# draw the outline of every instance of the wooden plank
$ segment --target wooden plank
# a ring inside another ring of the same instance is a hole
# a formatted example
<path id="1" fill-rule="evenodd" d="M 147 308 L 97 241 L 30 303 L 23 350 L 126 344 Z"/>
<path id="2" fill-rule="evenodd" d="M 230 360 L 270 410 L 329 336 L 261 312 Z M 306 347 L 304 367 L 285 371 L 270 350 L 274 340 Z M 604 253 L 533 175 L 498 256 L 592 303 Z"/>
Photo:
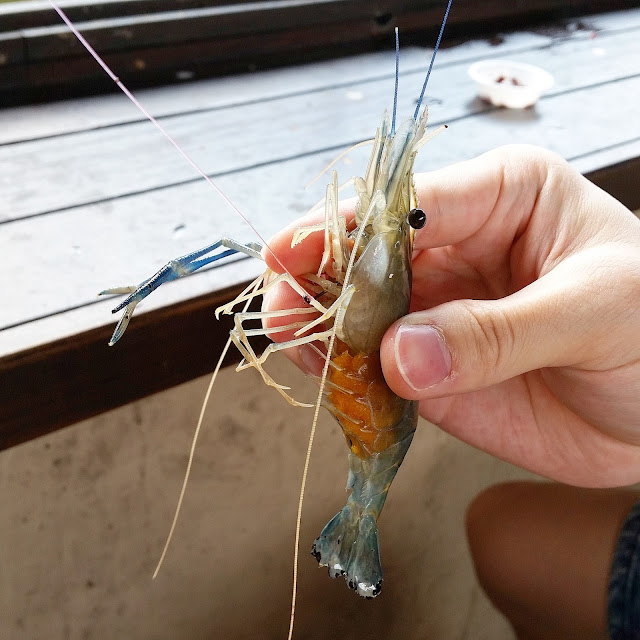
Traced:
<path id="1" fill-rule="evenodd" d="M 257 73 L 189 83 L 189 111 L 212 109 L 281 96 L 291 95 L 291 88 L 296 88 L 296 93 L 332 86 L 345 86 L 354 82 L 392 76 L 389 53 L 385 51 L 368 54 L 366 63 L 358 56 L 287 68 L 264 71 Z M 120 94 L 116 95 L 26 106 L 0 110 L 0 144 L 62 134 L 144 119 Z M 434 75 L 456 62 L 470 62 L 478 58 L 502 56 L 518 53 L 548 45 L 559 39 L 590 39 L 597 31 L 599 43 L 601 38 L 624 31 L 640 28 L 640 9 L 629 9 L 623 12 L 607 13 L 567 22 L 566 31 L 518 32 L 501 35 L 497 40 L 472 40 L 440 51 L 434 67 Z M 185 112 L 183 84 L 139 91 L 139 97 L 158 118 Z M 402 46 L 401 76 L 424 69 L 430 49 Z"/>
<path id="2" fill-rule="evenodd" d="M 160 3 L 156 0 L 61 0 L 57 3 L 63 8 L 73 22 L 83 22 L 134 17 L 199 9 L 208 9 L 212 7 L 225 8 L 233 8 L 239 5 L 264 5 L 268 3 L 254 0 L 171 0 L 164 0 Z M 0 24 L 4 30 L 16 30 L 55 25 L 59 21 L 52 12 L 51 7 L 46 0 L 34 1 L 18 2 L 0 5 Z M 384 0 L 375 5 L 379 12 L 401 11 L 413 6 L 425 6 L 424 0 Z M 346 16 L 363 7 L 358 0 L 331 0 L 342 4 L 341 9 Z M 299 6 L 306 6 L 310 10 L 320 11 L 326 0 L 306 0 L 295 3 Z M 439 0 L 431 0 L 431 4 L 442 8 Z M 548 6 L 554 4 L 552 0 L 541 4 Z M 255 25 L 258 30 L 263 25 Z"/>
<path id="3" fill-rule="evenodd" d="M 637 178 L 640 173 L 640 139 L 636 139 L 633 144 L 625 145 L 625 148 L 618 147 L 614 150 L 617 158 L 613 158 L 613 149 L 605 150 L 609 158 L 605 158 L 605 152 L 594 154 L 581 160 L 581 164 L 597 164 L 599 168 L 587 173 L 590 180 L 622 202 L 626 206 L 640 216 L 640 189 Z M 610 159 L 615 163 L 604 164 L 601 162 Z M 626 159 L 621 160 L 621 153 L 626 154 Z"/>
<path id="4" fill-rule="evenodd" d="M 194 9 L 226 4 L 231 4 L 226 0 L 164 0 L 160 3 L 156 0 L 61 0 L 57 3 L 63 8 L 72 21 L 76 22 L 95 20 L 186 9 Z M 0 26 L 4 31 L 19 30 L 58 24 L 59 20 L 47 0 L 28 0 L 28 1 L 0 4 Z M 233 4 L 252 2 L 255 0 L 233 0 Z"/>
<path id="5" fill-rule="evenodd" d="M 24 62 L 25 58 L 24 44 L 22 36 L 19 34 L 6 34 L 0 33 L 0 69 L 8 68 L 12 65 Z"/>
<path id="6" fill-rule="evenodd" d="M 99 288 L 141 281 L 170 259 L 226 234 L 250 241 L 254 237 L 230 211 L 217 210 L 208 185 L 199 182 L 188 186 L 176 186 L 161 191 L 75 209 L 34 220 L 25 220 L 5 226 L 0 241 L 0 252 L 12 264 L 23 264 L 17 273 L 0 272 L 0 290 L 21 292 L 12 303 L 0 309 L 0 326 L 14 325 L 33 317 L 48 315 L 91 302 Z M 541 102 L 535 111 L 512 112 L 503 110 L 487 112 L 459 120 L 429 146 L 428 152 L 418 155 L 416 170 L 428 170 L 478 155 L 498 145 L 515 142 L 540 144 L 567 157 L 580 159 L 640 137 L 640 122 L 634 117 L 636 105 L 625 96 L 640 94 L 639 76 L 597 87 L 557 95 Z M 256 225 L 266 237 L 310 207 L 322 194 L 321 182 L 313 191 L 305 192 L 301 185 L 333 155 L 325 150 L 315 154 L 222 177 L 219 183 L 241 209 L 250 213 Z M 351 165 L 342 164 L 338 169 L 343 178 L 364 166 L 367 150 L 361 149 L 352 154 Z M 184 287 L 184 299 L 192 295 L 188 279 L 173 286 Z M 65 282 L 57 280 L 55 290 L 50 282 L 51 274 L 65 273 Z M 579 109 L 582 104 L 590 104 L 589 110 Z M 25 263 L 24 256 L 38 257 Z M 619 127 L 618 122 L 626 122 L 629 126 Z"/>
<path id="7" fill-rule="evenodd" d="M 37 302 L 34 297 L 33 316 L 27 321 L 0 331 L 0 360 L 38 346 L 65 339 L 96 328 L 105 327 L 110 336 L 114 329 L 119 316 L 110 313 L 118 300 L 111 298 L 97 298 L 95 286 L 89 293 L 89 303 L 59 313 L 37 316 Z M 247 259 L 238 259 L 225 265 L 203 270 L 184 280 L 178 285 L 171 283 L 159 289 L 157 293 L 141 303 L 136 311 L 136 315 L 152 314 L 165 307 L 181 303 L 188 299 L 209 295 L 216 291 L 236 287 L 257 277 L 265 267 L 261 262 Z M 99 287 L 106 280 L 110 285 L 115 282 L 110 276 L 111 271 L 119 271 L 117 265 L 112 264 L 109 272 L 95 276 L 89 275 L 88 279 L 100 278 Z M 62 276 L 59 280 L 63 286 L 69 281 Z M 212 330 L 216 329 L 212 310 Z M 185 330 L 188 330 L 188 318 L 185 317 Z"/>
<path id="8" fill-rule="evenodd" d="M 265 71 L 253 74 L 189 83 L 190 112 L 236 105 L 248 101 L 291 95 L 291 88 L 295 87 L 297 93 L 324 87 L 346 86 L 353 82 L 393 76 L 391 58 L 386 51 L 368 54 L 365 62 L 358 56 L 290 68 Z M 0 144 L 95 128 L 144 119 L 121 95 L 79 100 L 19 107 L 0 111 Z M 488 40 L 476 40 L 441 50 L 435 64 L 434 73 L 439 73 L 455 62 L 470 62 L 478 58 L 502 56 L 547 46 L 559 39 L 558 33 L 552 36 L 526 32 L 518 32 L 501 36 L 498 44 Z M 585 21 L 570 23 L 562 39 L 590 39 L 595 28 L 601 38 L 620 31 L 640 28 L 640 10 L 629 10 L 622 24 L 618 13 L 595 16 Z M 170 86 L 138 92 L 142 101 L 158 118 L 185 111 L 182 86 Z M 424 69 L 430 50 L 403 46 L 401 76 Z"/>
<path id="9" fill-rule="evenodd" d="M 124 17 L 118 17 L 81 23 L 82 35 L 98 50 L 105 53 L 109 52 L 192 41 L 297 28 L 308 26 L 325 27 L 330 24 L 347 21 L 345 13 L 348 9 L 348 21 L 353 22 L 371 17 L 371 3 L 365 0 L 271 0 L 268 1 L 234 4 L 225 3 L 218 6 L 194 9 L 184 9 Z M 34 62 L 54 58 L 63 58 L 84 55 L 84 48 L 62 22 L 53 25 L 24 31 L 29 60 Z"/>
<path id="10" fill-rule="evenodd" d="M 163 0 L 162 4 L 154 0 L 60 0 L 59 4 L 74 21 L 105 19 L 112 17 L 130 16 L 183 9 L 191 9 L 234 4 L 252 3 L 256 0 L 188 0 Z M 21 2 L 13 2 L 0 5 L 0 18 L 4 30 L 13 30 L 53 24 L 56 19 L 51 12 L 51 8 L 47 0 L 29 0 Z M 539 0 L 529 4 L 538 9 L 570 11 L 588 10 L 595 12 L 599 6 L 610 8 L 611 2 L 596 2 L 589 0 L 574 2 L 568 8 L 565 0 Z M 388 0 L 375 6 L 381 9 L 398 12 L 414 6 L 425 6 L 424 0 L 414 0 L 410 2 L 403 0 Z M 508 8 L 513 12 L 517 10 L 526 11 L 526 6 L 513 6 Z M 438 0 L 432 0 L 432 5 L 441 7 L 442 3 Z M 625 7 L 632 7 L 634 2 L 624 2 Z M 309 0 L 308 5 L 318 4 L 317 0 Z M 495 5 L 508 4 L 496 2 Z"/>
<path id="11" fill-rule="evenodd" d="M 393 77 L 393 56 L 385 51 L 333 60 L 200 81 L 137 91 L 137 96 L 152 114 L 158 118 L 237 106 L 250 102 L 265 101 L 328 88 L 347 87 L 355 83 Z M 17 107 L 0 110 L 0 144 L 6 144 L 146 120 L 125 97 L 118 94 Z M 520 53 L 551 44 L 551 37 L 530 33 L 507 34 L 498 46 L 486 40 L 472 41 L 440 51 L 434 69 L 435 74 L 458 62 L 471 62 L 479 58 Z M 416 47 L 402 47 L 401 77 L 424 71 L 431 50 Z M 185 105 L 185 91 L 190 95 Z M 571 37 L 578 37 L 581 32 L 577 31 Z"/>
<path id="12" fill-rule="evenodd" d="M 176 184 L 193 179 L 193 171 L 147 122 L 125 127 L 88 132 L 65 137 L 25 143 L 0 148 L 0 215 L 5 220 L 25 217 Z M 168 119 L 166 127 L 210 174 L 221 175 L 328 149 L 339 149 L 371 136 L 381 112 L 391 102 L 392 78 L 355 83 L 347 90 L 343 87 L 245 105 Z M 545 101 L 559 94 L 640 73 L 640 40 L 635 32 L 618 34 L 602 41 L 570 40 L 537 51 L 511 55 L 512 59 L 537 62 L 556 76 L 556 84 Z M 450 65 L 445 73 L 433 74 L 429 97 L 433 104 L 432 121 L 452 123 L 471 114 L 491 110 L 486 104 L 474 98 L 474 89 L 467 75 L 467 61 Z M 400 91 L 399 114 L 410 113 L 423 76 L 420 72 L 404 75 Z M 47 189 L 24 190 L 24 179 L 27 175 L 40 184 L 52 185 Z M 257 141 L 251 148 L 237 143 L 239 139 Z M 614 64 L 624 55 L 625 65 Z M 572 64 L 566 65 L 567 56 L 571 56 Z"/>
<path id="13" fill-rule="evenodd" d="M 167 46 L 152 46 L 108 53 L 103 56 L 109 65 L 118 70 L 119 77 L 129 86 L 176 82 L 182 69 L 191 69 L 200 77 L 241 72 L 287 64 L 293 59 L 303 62 L 329 58 L 370 49 L 369 19 L 359 22 L 340 23 L 330 30 L 319 29 L 314 25 L 264 33 L 260 35 L 221 37 Z M 14 104 L 28 101 L 54 99 L 113 91 L 113 86 L 90 58 L 83 56 L 55 59 L 0 70 L 0 93 L 3 101 Z"/>
<path id="14" fill-rule="evenodd" d="M 352 82 L 392 76 L 392 57 L 386 52 L 370 53 L 365 64 L 357 56 L 296 67 L 272 70 L 245 75 L 189 83 L 189 112 L 237 105 L 243 102 L 291 95 L 292 89 L 297 93 L 332 86 L 346 86 Z M 138 121 L 144 118 L 119 94 L 97 98 L 30 105 L 0 111 L 0 144 Z M 497 40 L 476 40 L 441 50 L 436 61 L 434 76 L 456 62 L 470 62 L 478 58 L 510 55 L 548 45 L 559 39 L 590 39 L 595 29 L 598 33 L 598 39 L 623 31 L 640 28 L 640 10 L 626 10 L 622 19 L 620 12 L 591 16 L 585 20 L 569 22 L 566 32 L 547 34 L 520 32 L 506 34 Z M 157 118 L 185 112 L 185 105 L 182 95 L 184 84 L 138 91 L 141 100 Z M 401 76 L 423 70 L 430 50 L 402 46 Z M 192 65 L 187 64 L 183 70 L 187 76 L 196 75 Z"/>
<path id="15" fill-rule="evenodd" d="M 193 374 L 202 375 L 212 370 L 233 325 L 233 319 L 226 315 L 212 331 L 212 309 L 235 296 L 241 289 L 219 291 L 178 306 L 170 306 L 152 314 L 142 314 L 135 326 L 127 331 L 127 349 L 111 349 L 106 346 L 111 330 L 104 327 L 0 360 L 0 404 L 3 413 L 0 425 L 0 449 L 12 446 L 67 425 L 81 415 L 88 417 L 154 392 L 166 384 L 172 386 L 188 380 Z M 205 355 L 190 372 L 184 369 L 185 340 L 175 337 L 197 336 L 198 351 Z M 239 361 L 238 354 L 231 350 L 225 364 Z M 184 331 L 184 318 L 189 318 L 189 331 Z"/>
<path id="16" fill-rule="evenodd" d="M 225 3 L 211 8 L 161 13 L 86 22 L 81 25 L 90 39 L 105 54 L 111 53 L 110 62 L 119 64 L 122 78 L 147 82 L 169 81 L 177 69 L 197 58 L 200 72 L 207 73 L 243 68 L 247 63 L 272 65 L 288 61 L 293 51 L 315 56 L 337 53 L 340 47 L 352 46 L 361 49 L 389 37 L 395 24 L 399 24 L 405 34 L 417 31 L 433 31 L 441 21 L 443 6 L 439 0 L 431 0 L 427 4 L 413 0 L 383 0 L 373 5 L 363 0 L 273 0 L 269 2 Z M 0 69 L 0 90 L 17 101 L 29 95 L 42 99 L 46 87 L 66 86 L 66 96 L 71 91 L 104 91 L 109 88 L 95 68 L 76 58 L 80 46 L 57 26 L 47 26 L 24 30 L 29 62 L 22 76 Z M 554 0 L 538 0 L 524 4 L 503 0 L 480 4 L 471 0 L 459 0 L 452 11 L 447 39 L 456 33 L 467 36 L 491 26 L 516 22 L 521 23 L 545 16 L 565 17 L 578 12 L 583 3 L 574 1 L 569 9 Z M 584 2 L 592 10 L 607 9 L 607 2 Z M 55 63 L 62 55 L 67 64 Z M 184 26 L 176 29 L 176 21 L 184 22 Z M 318 28 L 331 23 L 333 28 Z"/>
<path id="17" fill-rule="evenodd" d="M 167 0 L 160 3 L 155 0 L 60 0 L 59 4 L 74 22 L 83 22 L 130 16 L 152 15 L 166 12 L 246 4 L 256 4 L 255 0 Z M 610 10 L 610 3 L 602 1 L 584 0 L 574 1 L 569 8 L 564 0 L 539 0 L 527 3 L 515 3 L 504 0 L 492 2 L 489 8 L 475 8 L 476 3 L 462 0 L 456 4 L 462 4 L 461 13 L 469 14 L 469 8 L 474 9 L 481 16 L 483 11 L 488 16 L 526 14 L 535 11 L 550 14 L 560 11 L 565 17 L 587 11 L 592 13 Z M 46 0 L 30 0 L 25 2 L 13 2 L 0 5 L 0 29 L 5 32 L 54 25 L 59 21 Z M 430 4 L 422 0 L 386 0 L 377 2 L 373 8 L 374 12 L 380 15 L 387 13 L 398 14 L 429 4 L 442 12 L 443 4 L 440 0 L 431 0 Z M 305 3 L 316 12 L 322 0 L 309 0 Z M 358 2 L 343 2 L 343 12 L 348 15 L 352 13 L 350 6 Z M 625 2 L 626 7 L 631 8 L 636 2 Z"/>
<path id="18" fill-rule="evenodd" d="M 501 144 L 519 143 L 536 144 L 556 152 L 568 159 L 580 158 L 640 138 L 640 122 L 635 123 L 632 113 L 635 106 L 627 97 L 640 90 L 640 76 L 560 94 L 540 101 L 534 110 L 513 111 L 504 109 L 480 113 L 475 117 L 459 121 L 447 131 L 447 143 L 438 155 L 440 165 L 475 156 L 485 150 Z M 418 170 L 425 167 L 419 159 L 417 165 Z M 626 123 L 625 127 L 618 126 L 622 122 Z M 630 110 L 624 102 L 630 103 Z"/>

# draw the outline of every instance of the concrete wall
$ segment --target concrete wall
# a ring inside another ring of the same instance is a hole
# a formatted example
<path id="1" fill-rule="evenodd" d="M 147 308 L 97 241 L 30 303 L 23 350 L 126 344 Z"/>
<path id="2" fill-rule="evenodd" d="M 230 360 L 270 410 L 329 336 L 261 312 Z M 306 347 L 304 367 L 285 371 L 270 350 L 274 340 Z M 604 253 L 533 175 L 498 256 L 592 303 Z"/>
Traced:
<path id="1" fill-rule="evenodd" d="M 150 580 L 169 526 L 186 463 L 190 439 L 208 380 L 200 379 L 76 425 L 0 454 L 0 636 L 5 639 L 206 639 L 285 639 L 289 613 L 295 510 L 312 411 L 288 407 L 273 390 L 265 389 L 253 371 L 237 374 L 231 369 L 223 371 L 213 396 L 176 535 L 159 578 Z M 307 552 L 324 523 L 344 504 L 347 448 L 336 424 L 323 413 L 311 465 L 302 532 L 299 597 L 295 639 L 364 639 L 513 640 L 509 627 L 485 599 L 475 581 L 463 531 L 464 510 L 473 496 L 488 484 L 528 475 L 458 442 L 426 422 L 421 425 L 381 518 L 381 549 L 386 581 L 381 596 L 372 602 L 360 599 L 340 580 L 332 581 Z M 272 370 L 276 378 L 295 381 L 298 396 L 312 398 L 315 390 L 282 358 Z"/>

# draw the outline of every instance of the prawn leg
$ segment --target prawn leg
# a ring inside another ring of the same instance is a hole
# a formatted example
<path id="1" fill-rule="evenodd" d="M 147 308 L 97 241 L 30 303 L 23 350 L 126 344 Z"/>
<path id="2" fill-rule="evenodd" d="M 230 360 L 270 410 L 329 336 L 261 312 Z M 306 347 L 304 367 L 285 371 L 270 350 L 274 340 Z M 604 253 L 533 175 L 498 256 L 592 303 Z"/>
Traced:
<path id="1" fill-rule="evenodd" d="M 236 253 L 243 253 L 251 257 L 261 259 L 261 245 L 257 243 L 249 243 L 245 245 L 228 238 L 223 238 L 218 241 L 205 247 L 170 261 L 152 276 L 138 285 L 111 288 L 102 291 L 97 295 L 110 295 L 128 293 L 127 297 L 113 309 L 111 313 L 116 313 L 121 310 L 125 310 L 115 329 L 109 344 L 112 347 L 123 335 L 128 325 L 136 305 L 153 291 L 163 284 L 188 275 L 207 265 Z M 208 255 L 220 248 L 227 249 L 212 255 Z"/>
<path id="2" fill-rule="evenodd" d="M 342 324 L 340 310 L 346 308 L 354 292 L 353 287 L 347 287 L 336 301 L 321 316 L 307 323 L 303 322 L 297 322 L 278 327 L 252 329 L 246 330 L 242 324 L 247 320 L 267 320 L 285 315 L 308 314 L 313 307 L 292 309 L 284 311 L 254 312 L 245 311 L 236 313 L 234 317 L 234 327 L 229 336 L 243 357 L 243 361 L 238 366 L 237 370 L 242 370 L 249 367 L 255 368 L 259 373 L 266 384 L 274 388 L 293 406 L 313 407 L 313 405 L 298 402 L 286 393 L 289 388 L 275 382 L 262 366 L 272 353 L 315 342 L 322 342 L 327 343 L 330 339 L 333 330 L 317 331 L 308 335 L 302 335 L 314 328 L 323 320 L 333 318 L 338 326 Z M 292 340 L 269 344 L 260 356 L 254 351 L 249 341 L 249 337 L 260 335 L 267 335 L 280 331 L 297 329 Z M 237 299 L 232 304 L 236 304 L 239 299 L 246 299 L 258 295 L 259 290 L 254 290 L 250 295 Z"/>

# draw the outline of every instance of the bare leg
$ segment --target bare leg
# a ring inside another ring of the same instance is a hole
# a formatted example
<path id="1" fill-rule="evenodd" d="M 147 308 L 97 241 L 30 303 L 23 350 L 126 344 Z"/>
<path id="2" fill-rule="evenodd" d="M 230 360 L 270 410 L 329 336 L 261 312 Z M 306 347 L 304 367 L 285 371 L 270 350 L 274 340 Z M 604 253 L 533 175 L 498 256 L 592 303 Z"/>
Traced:
<path id="1" fill-rule="evenodd" d="M 467 515 L 467 534 L 479 581 L 496 607 L 510 620 L 520 640 L 607 640 L 607 596 L 610 567 L 613 553 L 622 524 L 631 507 L 640 497 L 640 492 L 629 490 L 590 490 L 549 483 L 520 482 L 494 486 L 480 494 L 470 505 Z"/>

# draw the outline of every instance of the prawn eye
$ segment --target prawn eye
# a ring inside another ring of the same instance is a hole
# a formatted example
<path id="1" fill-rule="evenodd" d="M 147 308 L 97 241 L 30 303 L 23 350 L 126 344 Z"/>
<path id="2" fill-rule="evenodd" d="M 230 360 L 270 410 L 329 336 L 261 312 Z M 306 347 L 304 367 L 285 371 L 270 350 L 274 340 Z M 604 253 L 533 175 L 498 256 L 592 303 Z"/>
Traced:
<path id="1" fill-rule="evenodd" d="M 416 208 L 409 211 L 408 217 L 408 223 L 412 228 L 417 230 L 421 229 L 425 226 L 426 222 L 426 215 L 422 209 Z"/>

